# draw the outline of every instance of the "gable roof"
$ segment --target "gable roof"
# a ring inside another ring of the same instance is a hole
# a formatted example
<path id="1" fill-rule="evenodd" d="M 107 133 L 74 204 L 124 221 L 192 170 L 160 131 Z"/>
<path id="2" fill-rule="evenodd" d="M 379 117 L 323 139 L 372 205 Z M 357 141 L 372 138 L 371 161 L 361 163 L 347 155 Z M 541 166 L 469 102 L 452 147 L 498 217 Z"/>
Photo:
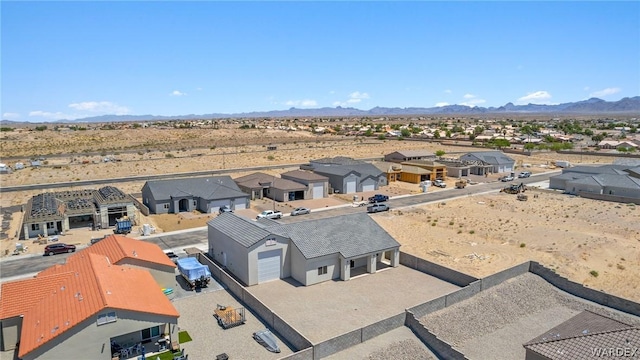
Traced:
<path id="1" fill-rule="evenodd" d="M 306 190 L 306 185 L 290 180 L 281 178 L 271 175 L 264 173 L 259 172 L 240 177 L 235 179 L 236 184 L 252 189 L 260 189 L 264 187 L 260 183 L 272 183 L 272 187 L 278 189 L 290 191 L 302 190 Z"/>
<path id="2" fill-rule="evenodd" d="M 596 185 L 602 187 L 603 183 L 602 182 L 598 180 L 596 176 L 587 176 L 578 179 L 567 181 L 566 185 L 569 187 L 571 183 L 572 184 Z"/>
<path id="3" fill-rule="evenodd" d="M 179 314 L 171 302 L 160 290 L 159 286 L 147 270 L 116 265 L 112 264 L 106 256 L 83 251 L 68 260 L 64 265 L 55 267 L 52 275 L 59 275 L 54 287 L 49 287 L 49 291 L 25 309 L 23 317 L 18 357 L 22 357 L 105 309 L 118 309 L 178 318 Z M 39 274 L 34 281 L 50 281 L 53 277 Z M 142 292 L 146 296 L 135 296 Z"/>
<path id="4" fill-rule="evenodd" d="M 613 187 L 631 189 L 635 189 L 640 190 L 640 179 L 631 177 L 630 175 L 620 175 L 604 174 L 601 174 L 593 176 L 595 178 L 606 187 Z"/>
<path id="5" fill-rule="evenodd" d="M 430 152 L 426 150 L 400 150 L 393 153 L 387 155 L 387 156 L 391 156 L 395 154 L 397 154 L 401 156 L 406 158 L 413 157 L 435 157 L 435 154 Z"/>
<path id="6" fill-rule="evenodd" d="M 528 349 L 550 359 L 584 358 L 593 357 L 592 349 L 599 348 L 603 349 L 616 348 L 621 348 L 640 343 L 640 328 L 585 310 L 568 320 L 526 343 L 522 345 Z"/>
<path id="7" fill-rule="evenodd" d="M 218 176 L 216 177 L 206 177 L 147 181 L 144 186 L 148 188 L 156 200 L 167 200 L 172 198 L 191 197 L 201 198 L 207 200 L 213 200 L 243 197 L 248 197 L 249 195 L 241 191 L 230 176 Z"/>
<path id="8" fill-rule="evenodd" d="M 281 174 L 281 176 L 283 176 L 290 177 L 300 179 L 311 181 L 328 181 L 328 178 L 324 176 L 319 175 L 309 171 L 298 170 L 294 170 Z"/>
<path id="9" fill-rule="evenodd" d="M 53 289 L 57 288 L 62 281 L 67 277 L 71 276 L 71 273 L 64 273 L 60 274 L 55 274 L 47 276 L 35 277 L 27 279 L 2 283 L 0 294 L 0 319 L 5 319 L 21 315 L 29 308 L 39 301 L 44 295 L 50 293 Z"/>
<path id="10" fill-rule="evenodd" d="M 306 259 L 310 259 L 331 254 L 339 253 L 345 258 L 351 258 L 397 247 L 401 245 L 365 213 L 353 214 L 281 225 L 267 228 L 274 233 L 284 237 L 290 238 Z"/>
<path id="11" fill-rule="evenodd" d="M 596 174 L 604 174 L 625 175 L 627 174 L 624 170 L 629 168 L 629 166 L 608 164 L 609 165 L 594 166 L 580 165 L 569 168 L 563 169 L 563 173 L 573 173 Z"/>
<path id="12" fill-rule="evenodd" d="M 362 174 L 352 168 L 344 166 L 338 165 L 329 166 L 319 165 L 321 166 L 316 166 L 312 169 L 315 173 L 332 175 L 346 176 L 352 173 L 356 174 L 357 176 L 361 176 Z"/>
<path id="13" fill-rule="evenodd" d="M 463 155 L 463 157 L 474 157 L 486 163 L 493 165 L 503 165 L 512 164 L 516 161 L 509 157 L 502 152 L 498 151 L 483 151 L 481 152 L 473 152 Z"/>
<path id="14" fill-rule="evenodd" d="M 223 213 L 207 222 L 208 225 L 214 228 L 245 247 L 248 248 L 252 246 L 272 233 L 264 229 L 264 225 L 260 226 L 255 222 L 245 218 L 236 215 L 232 213 Z"/>

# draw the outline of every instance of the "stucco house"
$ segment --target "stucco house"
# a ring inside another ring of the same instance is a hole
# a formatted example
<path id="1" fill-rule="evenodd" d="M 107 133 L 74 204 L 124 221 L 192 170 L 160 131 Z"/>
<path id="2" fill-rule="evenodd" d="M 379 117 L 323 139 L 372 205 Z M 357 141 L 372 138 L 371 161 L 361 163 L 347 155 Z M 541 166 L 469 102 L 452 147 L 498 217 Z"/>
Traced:
<path id="1" fill-rule="evenodd" d="M 51 267 L 39 273 L 33 278 L 3 283 L 0 300 L 0 325 L 2 351 L 15 349 L 17 357 L 24 360 L 41 359 L 74 359 L 81 358 L 110 360 L 113 356 L 111 344 L 138 344 L 156 339 L 164 334 L 177 340 L 177 325 L 179 314 L 171 302 L 160 290 L 160 286 L 150 271 L 136 265 L 124 264 L 116 265 L 108 255 L 82 250 L 67 259 L 65 264 Z M 139 257 L 146 257 L 144 248 L 140 248 Z"/>
<path id="2" fill-rule="evenodd" d="M 500 151 L 484 151 L 480 152 L 472 152 L 461 156 L 459 160 L 467 162 L 470 166 L 470 173 L 477 175 L 484 175 L 488 173 L 498 173 L 513 172 L 515 167 L 515 160 L 509 157 Z"/>
<path id="3" fill-rule="evenodd" d="M 304 199 L 316 199 L 323 198 L 328 196 L 329 180 L 327 177 L 308 171 L 298 170 L 295 170 L 280 174 L 281 178 L 289 180 L 306 185 L 307 189 Z"/>
<path id="4" fill-rule="evenodd" d="M 380 267 L 397 267 L 399 263 L 399 243 L 366 214 L 362 213 L 287 224 L 282 224 L 269 220 L 254 221 L 229 213 L 224 213 L 208 222 L 208 233 L 209 255 L 246 285 L 250 286 L 278 279 L 291 277 L 303 285 L 307 286 L 334 279 L 349 280 L 353 272 L 375 273 Z"/>
<path id="5" fill-rule="evenodd" d="M 216 213 L 220 207 L 227 206 L 234 210 L 249 208 L 249 195 L 241 191 L 230 176 L 217 176 L 209 177 L 178 179 L 147 181 L 142 189 L 143 204 L 149 208 L 150 212 L 157 214 L 187 212 L 198 210 L 204 213 Z"/>
<path id="6" fill-rule="evenodd" d="M 640 199 L 640 176 L 638 176 L 638 167 L 632 167 L 624 165 L 603 165 L 601 166 L 578 166 L 564 169 L 562 174 L 551 177 L 549 188 L 559 190 L 563 190 L 567 193 L 577 195 L 581 193 L 589 193 L 603 195 L 629 198 L 630 199 Z"/>
<path id="7" fill-rule="evenodd" d="M 384 160 L 390 162 L 395 162 L 399 163 L 407 161 L 418 160 L 435 160 L 436 156 L 434 153 L 429 152 L 425 150 L 401 150 L 390 153 L 384 156 Z"/>
<path id="8" fill-rule="evenodd" d="M 337 193 L 343 193 L 347 194 L 351 193 L 378 190 L 380 186 L 385 186 L 388 184 L 386 175 L 375 166 L 369 163 L 347 157 L 336 157 L 313 160 L 307 165 L 303 165 L 301 168 L 312 171 L 317 174 L 327 177 L 332 190 Z"/>
<path id="9" fill-rule="evenodd" d="M 298 182 L 259 172 L 237 178 L 234 180 L 240 189 L 244 192 L 250 195 L 252 200 L 259 199 L 265 197 L 282 202 L 307 199 L 308 193 L 307 185 Z"/>
<path id="10" fill-rule="evenodd" d="M 24 214 L 22 232 L 22 238 L 27 239 L 35 237 L 39 235 L 48 236 L 62 233 L 75 228 L 96 227 L 106 228 L 115 225 L 116 219 L 126 216 L 135 218 L 136 209 L 132 198 L 117 188 L 110 186 L 105 186 L 97 190 L 91 189 L 43 193 L 33 196 L 27 203 L 24 209 Z"/>

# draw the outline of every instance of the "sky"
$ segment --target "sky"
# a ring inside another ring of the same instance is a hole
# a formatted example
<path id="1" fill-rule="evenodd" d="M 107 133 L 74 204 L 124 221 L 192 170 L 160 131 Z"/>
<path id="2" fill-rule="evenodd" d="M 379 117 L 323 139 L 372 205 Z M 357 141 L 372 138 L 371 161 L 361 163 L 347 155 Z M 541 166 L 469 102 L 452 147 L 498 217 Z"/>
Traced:
<path id="1" fill-rule="evenodd" d="M 271 2 L 161 1 L 36 2 L 3 0 L 0 5 L 1 27 L 1 119 L 32 122 L 82 118 L 101 115 L 178 115 L 282 110 L 292 108 L 351 107 L 366 110 L 376 107 L 431 107 L 452 104 L 489 107 L 507 104 L 553 104 L 584 100 L 594 96 L 609 101 L 640 95 L 640 1 L 529 2 L 519 1 L 465 2 L 408 1 L 404 2 L 317 2 L 303 1 Z"/>

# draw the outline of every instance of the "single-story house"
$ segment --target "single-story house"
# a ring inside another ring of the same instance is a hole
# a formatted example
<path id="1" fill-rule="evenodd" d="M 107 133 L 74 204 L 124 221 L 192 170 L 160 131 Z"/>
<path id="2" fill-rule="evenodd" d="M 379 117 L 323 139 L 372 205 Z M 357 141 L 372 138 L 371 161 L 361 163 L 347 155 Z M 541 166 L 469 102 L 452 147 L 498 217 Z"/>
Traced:
<path id="1" fill-rule="evenodd" d="M 477 175 L 485 175 L 488 173 L 505 173 L 513 172 L 515 168 L 515 160 L 509 157 L 500 151 L 484 151 L 480 152 L 472 152 L 461 156 L 459 160 L 467 162 L 471 165 L 470 172 Z"/>
<path id="2" fill-rule="evenodd" d="M 590 311 L 586 310 L 522 345 L 526 351 L 525 360 L 548 360 L 585 359 L 595 357 L 629 357 L 637 351 L 640 343 L 640 328 Z"/>
<path id="3" fill-rule="evenodd" d="M 602 166 L 580 166 L 564 169 L 562 174 L 551 177 L 549 188 L 554 189 L 563 190 L 568 193 L 578 195 L 582 192 L 625 197 L 635 199 L 640 199 L 640 180 L 634 172 L 635 167 L 630 167 L 623 165 L 604 165 Z"/>
<path id="4" fill-rule="evenodd" d="M 241 190 L 249 195 L 253 200 L 265 197 L 282 202 L 306 199 L 307 193 L 307 186 L 301 183 L 267 174 L 258 172 L 237 178 L 234 181 Z"/>
<path id="5" fill-rule="evenodd" d="M 386 162 L 374 162 L 373 165 L 377 167 L 381 171 L 384 173 L 387 179 L 387 183 L 394 182 L 400 180 L 400 176 L 402 168 L 402 165 L 393 162 L 389 162 L 385 161 Z"/>
<path id="6" fill-rule="evenodd" d="M 334 279 L 349 280 L 353 271 L 361 271 L 374 274 L 379 267 L 397 267 L 399 263 L 399 243 L 365 213 L 354 214 L 287 224 L 283 224 L 273 221 L 255 221 L 244 218 L 232 213 L 224 213 L 208 222 L 208 233 L 209 255 L 244 283 L 249 286 L 283 278 L 290 277 L 307 286 Z"/>
<path id="7" fill-rule="evenodd" d="M 25 207 L 22 231 L 22 238 L 27 239 L 40 235 L 45 236 L 60 234 L 71 229 L 89 227 L 106 228 L 115 225 L 117 219 L 125 216 L 135 220 L 136 210 L 133 199 L 119 189 L 111 186 L 105 186 L 97 190 L 91 189 L 65 191 L 39 194 L 32 197 L 27 203 Z"/>
<path id="8" fill-rule="evenodd" d="M 51 267 L 32 278 L 3 283 L 1 291 L 0 324 L 2 351 L 15 350 L 17 357 L 23 360 L 42 359 L 67 359 L 84 358 L 109 360 L 118 355 L 112 352 L 112 344 L 139 344 L 145 341 L 152 341 L 164 335 L 177 340 L 177 326 L 179 314 L 171 302 L 160 290 L 160 286 L 148 270 L 134 266 L 113 264 L 108 256 L 82 250 L 68 258 L 65 264 Z"/>
<path id="9" fill-rule="evenodd" d="M 640 146 L 633 141 L 624 141 L 608 140 L 604 140 L 600 142 L 596 145 L 601 149 L 618 149 L 623 148 L 632 149 L 636 149 Z"/>
<path id="10" fill-rule="evenodd" d="M 317 174 L 327 177 L 332 190 L 337 193 L 343 193 L 347 194 L 351 193 L 378 190 L 380 186 L 387 186 L 387 176 L 375 166 L 369 163 L 347 157 L 335 157 L 333 158 L 325 158 L 310 161 L 309 165 L 302 166 L 305 170 L 310 170 Z"/>
<path id="11" fill-rule="evenodd" d="M 471 166 L 466 163 L 459 160 L 441 159 L 437 161 L 446 166 L 447 175 L 450 177 L 459 178 L 464 176 L 468 176 L 470 173 Z"/>
<path id="12" fill-rule="evenodd" d="M 430 172 L 425 180 L 429 180 L 433 181 L 437 179 L 446 179 L 447 175 L 447 169 L 446 165 L 433 161 L 425 160 L 416 160 L 414 161 L 409 161 L 401 163 L 403 166 L 416 167 L 421 168 Z M 403 181 L 415 182 L 417 176 L 413 175 L 406 178 L 414 181 L 404 180 Z M 423 173 L 419 175 L 424 175 Z"/>
<path id="13" fill-rule="evenodd" d="M 390 162 L 396 162 L 398 163 L 415 160 L 426 160 L 428 159 L 435 160 L 436 156 L 434 153 L 429 152 L 425 150 L 402 150 L 400 151 L 393 152 L 384 156 L 384 160 Z"/>
<path id="14" fill-rule="evenodd" d="M 150 212 L 157 214 L 187 212 L 198 210 L 204 213 L 216 213 L 220 207 L 227 206 L 234 210 L 249 208 L 249 195 L 241 191 L 230 176 L 217 176 L 215 177 L 206 177 L 147 181 L 142 189 L 143 204 L 149 208 Z"/>
<path id="15" fill-rule="evenodd" d="M 307 189 L 304 198 L 307 199 L 317 199 L 327 197 L 329 188 L 329 179 L 326 177 L 309 171 L 297 170 L 293 170 L 280 175 L 282 179 L 290 180 L 299 183 L 306 185 Z"/>

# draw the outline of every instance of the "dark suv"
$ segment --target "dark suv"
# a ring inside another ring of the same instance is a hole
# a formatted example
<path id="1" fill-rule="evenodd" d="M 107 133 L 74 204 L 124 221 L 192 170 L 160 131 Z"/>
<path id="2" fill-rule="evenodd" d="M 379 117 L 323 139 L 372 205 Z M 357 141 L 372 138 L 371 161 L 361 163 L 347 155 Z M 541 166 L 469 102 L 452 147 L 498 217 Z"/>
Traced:
<path id="1" fill-rule="evenodd" d="M 58 244 L 54 244 L 48 245 L 46 246 L 44 251 L 45 255 L 49 255 L 50 256 L 56 254 L 66 253 L 70 253 L 75 252 L 76 248 L 76 246 L 63 243 L 56 243 Z"/>
<path id="2" fill-rule="evenodd" d="M 373 203 L 384 202 L 389 200 L 389 196 L 384 195 L 380 194 L 375 194 L 375 195 L 368 198 L 369 203 Z"/>

